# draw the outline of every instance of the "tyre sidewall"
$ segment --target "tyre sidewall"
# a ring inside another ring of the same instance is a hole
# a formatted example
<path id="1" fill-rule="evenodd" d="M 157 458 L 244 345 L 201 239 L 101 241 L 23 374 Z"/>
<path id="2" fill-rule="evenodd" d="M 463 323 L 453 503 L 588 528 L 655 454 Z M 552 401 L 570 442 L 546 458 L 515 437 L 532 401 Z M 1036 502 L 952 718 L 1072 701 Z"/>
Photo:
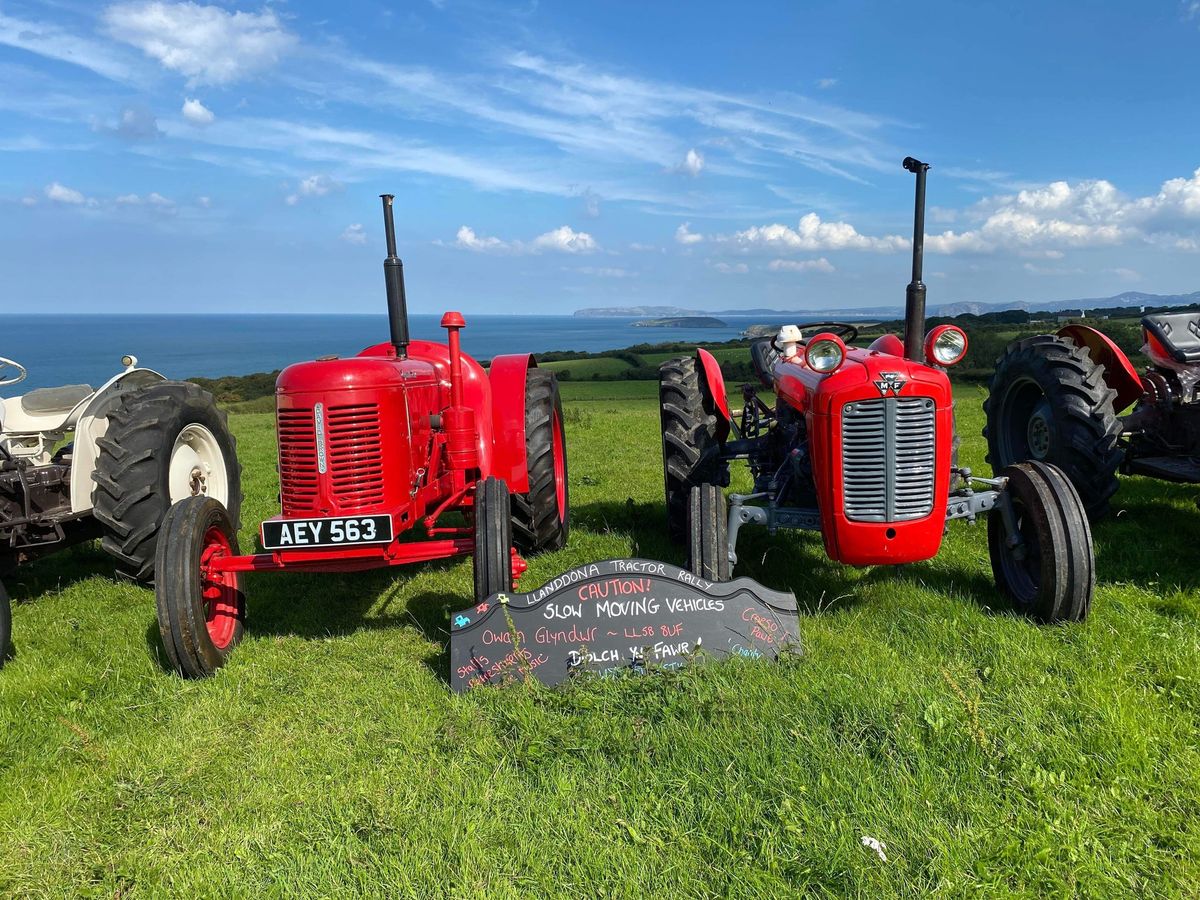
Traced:
<path id="1" fill-rule="evenodd" d="M 0 583 L 0 669 L 3 667 L 9 656 L 11 649 L 11 634 L 12 630 L 11 609 L 11 601 L 2 583 Z"/>
<path id="2" fill-rule="evenodd" d="M 489 476 L 477 485 L 474 516 L 474 548 L 472 560 L 475 600 L 479 602 L 496 593 L 512 591 L 512 537 L 509 494 L 506 483 L 501 479 Z"/>

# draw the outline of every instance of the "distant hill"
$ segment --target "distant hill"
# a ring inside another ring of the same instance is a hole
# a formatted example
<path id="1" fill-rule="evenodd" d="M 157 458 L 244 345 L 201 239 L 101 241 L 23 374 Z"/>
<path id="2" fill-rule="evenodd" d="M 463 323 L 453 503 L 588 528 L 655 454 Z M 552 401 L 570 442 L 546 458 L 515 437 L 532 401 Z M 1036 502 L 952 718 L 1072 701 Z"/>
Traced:
<path id="1" fill-rule="evenodd" d="M 632 323 L 633 327 L 680 327 L 703 328 L 722 328 L 727 327 L 726 323 L 720 319 L 709 316 L 681 316 L 677 317 L 671 317 L 639 320 Z"/>
<path id="2" fill-rule="evenodd" d="M 1077 309 L 1102 309 L 1122 307 L 1165 307 L 1186 306 L 1200 303 L 1200 291 L 1183 294 L 1160 295 L 1136 291 L 1127 291 L 1110 297 L 1073 299 L 1053 301 L 1025 301 L 991 302 L 963 301 L 945 304 L 929 304 L 928 315 L 948 317 L 966 314 L 980 315 L 1007 310 L 1062 312 Z M 711 311 L 688 309 L 670 306 L 609 307 L 580 309 L 573 314 L 579 317 L 671 317 L 716 316 L 761 317 L 782 321 L 799 321 L 817 319 L 836 320 L 840 317 L 856 319 L 868 317 L 902 318 L 904 306 L 899 301 L 894 305 L 837 309 L 819 309 L 780 310 L 765 308 L 729 309 Z"/>

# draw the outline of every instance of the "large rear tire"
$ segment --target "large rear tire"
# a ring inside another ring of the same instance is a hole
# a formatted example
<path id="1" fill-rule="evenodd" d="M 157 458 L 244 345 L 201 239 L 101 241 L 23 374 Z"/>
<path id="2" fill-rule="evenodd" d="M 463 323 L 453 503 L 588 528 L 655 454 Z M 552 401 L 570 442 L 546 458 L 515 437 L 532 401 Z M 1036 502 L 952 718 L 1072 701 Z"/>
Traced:
<path id="1" fill-rule="evenodd" d="M 511 505 L 513 541 L 521 552 L 535 553 L 561 549 L 566 543 L 569 530 L 569 500 L 565 436 L 561 399 L 556 377 L 552 371 L 534 368 L 527 371 L 525 397 L 525 424 L 527 464 L 530 489 L 526 494 L 512 494 Z"/>
<path id="2" fill-rule="evenodd" d="M 702 382 L 695 358 L 685 357 L 670 360 L 660 366 L 660 412 L 668 534 L 673 542 L 681 544 L 687 542 L 690 531 L 688 505 L 691 488 L 701 484 L 725 486 L 729 483 L 728 463 L 720 457 L 721 446 L 717 436 L 718 420 L 714 402 Z"/>
<path id="3" fill-rule="evenodd" d="M 996 585 L 1019 610 L 1044 623 L 1075 622 L 1085 619 L 1090 608 L 1095 584 L 1094 554 L 1090 528 L 1079 493 L 1060 470 L 1044 463 L 1030 462 L 1008 467 L 998 474 L 1007 479 L 1007 489 L 1025 555 L 1020 559 L 1010 541 L 1001 510 L 993 510 L 988 517 L 988 545 Z"/>
<path id="4" fill-rule="evenodd" d="M 513 588 L 512 531 L 509 494 L 505 480 L 489 477 L 477 485 L 475 497 L 473 572 L 475 600 L 479 602 L 496 593 L 511 592 Z"/>
<path id="5" fill-rule="evenodd" d="M 1117 443 L 1122 430 L 1114 409 L 1115 392 L 1103 382 L 1104 367 L 1095 363 L 1084 348 L 1067 339 L 1052 335 L 1042 335 L 1013 342 L 996 364 L 985 406 L 987 420 L 984 434 L 988 443 L 988 460 L 995 471 L 1029 460 L 1052 464 L 1062 470 L 1077 489 L 1091 518 L 1102 516 L 1118 487 L 1117 474 L 1124 453 Z"/>
<path id="6" fill-rule="evenodd" d="M 0 583 L 0 669 L 7 660 L 10 652 L 11 630 L 11 601 L 2 583 Z"/>
<path id="7" fill-rule="evenodd" d="M 207 571 L 208 564 L 218 557 L 239 555 L 237 535 L 228 512 L 214 499 L 197 496 L 184 499 L 172 506 L 163 520 L 160 540 L 157 545 L 155 590 L 159 629 L 163 645 L 174 670 L 186 678 L 210 677 L 219 669 L 244 635 L 245 601 L 238 573 L 215 573 Z"/>
<path id="8" fill-rule="evenodd" d="M 212 498 L 225 507 L 236 529 L 242 497 L 235 440 L 229 430 L 226 413 L 217 407 L 212 395 L 192 383 L 164 382 L 126 394 L 109 414 L 107 434 L 98 440 L 99 453 L 95 472 L 94 515 L 103 528 L 102 548 L 115 558 L 119 569 L 140 581 L 153 579 L 157 535 L 171 504 L 192 496 Z"/>
<path id="9" fill-rule="evenodd" d="M 715 582 L 729 581 L 731 577 L 731 567 L 728 550 L 728 509 L 726 499 L 720 487 L 708 483 L 691 487 L 688 509 L 690 527 L 689 558 L 688 569 L 700 578 Z"/>

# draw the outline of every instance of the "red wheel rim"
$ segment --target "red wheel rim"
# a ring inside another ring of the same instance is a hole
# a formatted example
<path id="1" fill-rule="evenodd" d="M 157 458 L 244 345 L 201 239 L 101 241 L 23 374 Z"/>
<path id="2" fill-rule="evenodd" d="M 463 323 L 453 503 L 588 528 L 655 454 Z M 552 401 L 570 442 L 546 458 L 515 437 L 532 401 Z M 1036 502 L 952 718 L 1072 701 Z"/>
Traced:
<path id="1" fill-rule="evenodd" d="M 204 602 L 206 627 L 211 640 L 218 649 L 226 649 L 233 640 L 240 617 L 240 593 L 237 582 L 237 574 L 230 572 L 212 572 L 208 566 L 217 558 L 233 555 L 229 540 L 221 528 L 212 525 L 205 533 L 204 546 L 200 560 L 202 597 Z"/>
<path id="2" fill-rule="evenodd" d="M 565 452 L 563 437 L 563 431 L 560 413 L 556 408 L 553 415 L 552 429 L 553 427 L 552 447 L 557 507 L 560 521 L 564 521 L 566 513 L 567 494 Z"/>

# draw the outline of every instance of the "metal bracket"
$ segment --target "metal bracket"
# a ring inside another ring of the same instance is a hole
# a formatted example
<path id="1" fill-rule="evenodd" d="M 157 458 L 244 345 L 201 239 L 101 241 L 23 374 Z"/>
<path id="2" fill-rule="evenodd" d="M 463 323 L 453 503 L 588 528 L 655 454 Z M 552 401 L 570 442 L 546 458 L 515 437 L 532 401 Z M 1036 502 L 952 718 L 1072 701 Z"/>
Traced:
<path id="1" fill-rule="evenodd" d="M 814 531 L 821 531 L 820 512 L 815 508 L 805 508 L 745 505 L 747 501 L 766 497 L 765 492 L 747 495 L 733 494 L 729 496 L 729 516 L 727 542 L 729 559 L 732 566 L 737 564 L 736 544 L 741 527 L 748 524 L 765 525 L 773 535 L 779 528 Z"/>

